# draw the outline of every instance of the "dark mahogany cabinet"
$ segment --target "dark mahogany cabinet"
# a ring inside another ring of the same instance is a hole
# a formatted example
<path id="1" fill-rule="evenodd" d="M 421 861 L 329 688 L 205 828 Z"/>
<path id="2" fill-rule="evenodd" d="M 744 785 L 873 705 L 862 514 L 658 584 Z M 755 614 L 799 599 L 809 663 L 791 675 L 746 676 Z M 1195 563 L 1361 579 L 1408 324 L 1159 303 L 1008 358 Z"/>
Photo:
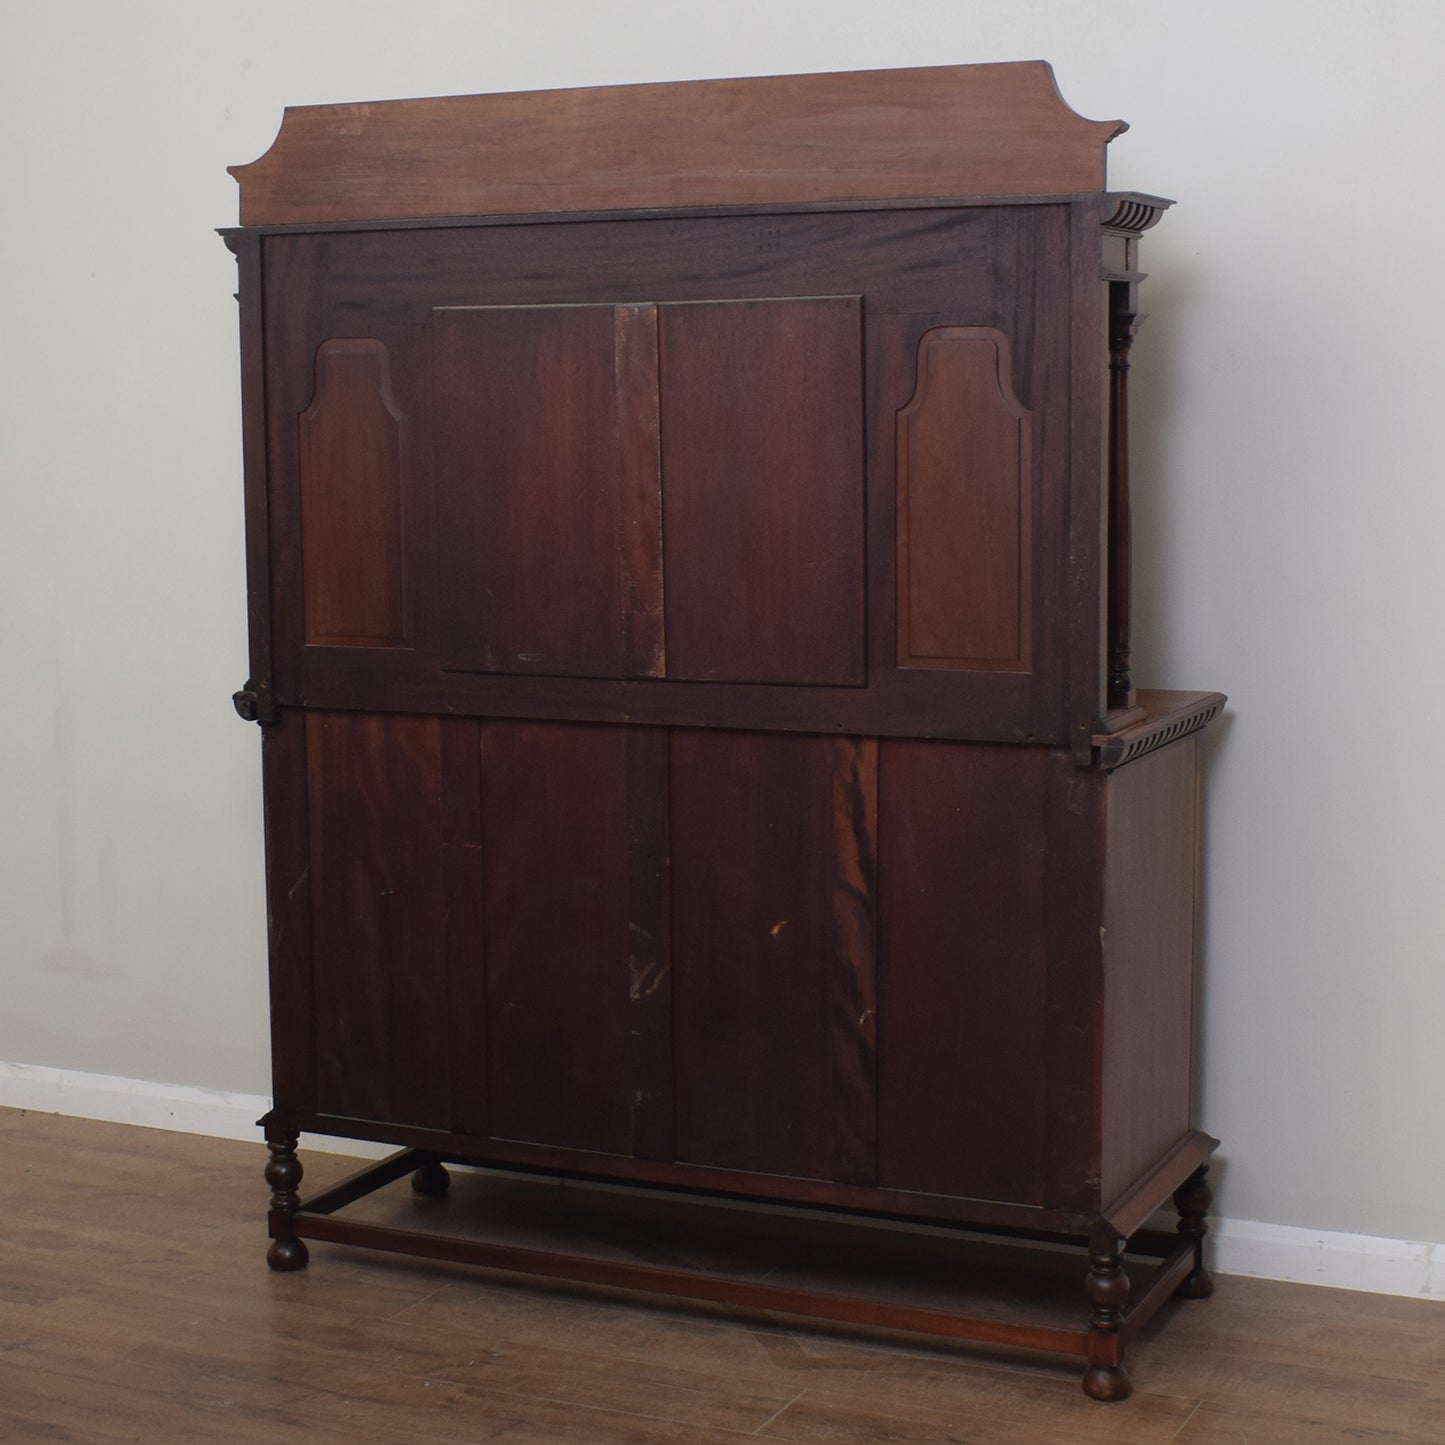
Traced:
<path id="1" fill-rule="evenodd" d="M 1142 236 L 1169 202 L 1104 190 L 1104 144 L 1123 127 L 1073 115 L 1037 62 L 291 109 L 270 152 L 241 168 L 242 226 L 224 233 L 240 264 L 252 676 L 235 701 L 264 733 L 275 1105 L 267 1119 L 273 1268 L 301 1267 L 309 1237 L 612 1285 L 1078 1353 L 1096 1398 L 1127 1394 L 1121 1342 L 1171 1291 L 1202 1296 L 1208 1138 L 1191 1121 L 1200 731 L 1224 704 L 1218 693 L 1136 693 L 1129 676 L 1127 380 Z M 937 1308 L 632 1259 L 544 1250 L 347 1210 L 405 1175 L 422 1194 L 446 1192 L 449 1164 L 721 1198 L 1079 1247 L 1077 1318 L 1055 1327 L 969 1307 Z M 401 1152 L 319 1198 L 301 1199 L 297 1138 L 307 1131 L 396 1144 Z M 1173 1196 L 1178 1234 L 1144 1227 Z"/>

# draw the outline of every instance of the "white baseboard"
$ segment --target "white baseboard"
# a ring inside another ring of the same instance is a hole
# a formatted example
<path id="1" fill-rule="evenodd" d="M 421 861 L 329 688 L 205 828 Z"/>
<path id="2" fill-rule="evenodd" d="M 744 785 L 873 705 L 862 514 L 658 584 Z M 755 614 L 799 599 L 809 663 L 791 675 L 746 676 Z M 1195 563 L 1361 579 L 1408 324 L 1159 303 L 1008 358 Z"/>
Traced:
<path id="1" fill-rule="evenodd" d="M 1430 1243 L 1224 1218 L 1210 1220 L 1210 1267 L 1216 1272 L 1445 1301 L 1445 1243 Z"/>
<path id="2" fill-rule="evenodd" d="M 250 1142 L 260 1145 L 262 1136 L 255 1122 L 272 1107 L 269 1097 L 0 1061 L 0 1107 L 30 1110 Z M 391 1146 L 319 1135 L 306 1135 L 306 1149 L 375 1159 L 393 1151 Z"/>
<path id="3" fill-rule="evenodd" d="M 1216 1272 L 1445 1301 L 1445 1243 L 1426 1243 L 1224 1218 L 1210 1219 L 1210 1265 Z M 260 1141 L 255 1121 L 271 1107 L 268 1097 L 212 1090 L 0 1061 L 0 1106 L 248 1141 Z M 318 1135 L 306 1135 L 303 1148 L 375 1159 L 391 1151 L 388 1146 Z"/>

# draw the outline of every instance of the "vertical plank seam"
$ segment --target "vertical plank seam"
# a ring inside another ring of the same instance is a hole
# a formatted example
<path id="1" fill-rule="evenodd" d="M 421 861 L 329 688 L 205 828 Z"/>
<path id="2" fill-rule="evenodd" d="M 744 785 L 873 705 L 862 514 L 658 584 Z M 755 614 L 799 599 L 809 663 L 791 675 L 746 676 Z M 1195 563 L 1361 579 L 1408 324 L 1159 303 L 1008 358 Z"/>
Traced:
<path id="1" fill-rule="evenodd" d="M 614 419 L 619 473 L 613 495 L 613 541 L 617 563 L 617 605 L 624 649 L 623 670 L 628 677 L 666 677 L 663 575 L 661 401 L 658 305 L 646 304 L 613 306 Z"/>

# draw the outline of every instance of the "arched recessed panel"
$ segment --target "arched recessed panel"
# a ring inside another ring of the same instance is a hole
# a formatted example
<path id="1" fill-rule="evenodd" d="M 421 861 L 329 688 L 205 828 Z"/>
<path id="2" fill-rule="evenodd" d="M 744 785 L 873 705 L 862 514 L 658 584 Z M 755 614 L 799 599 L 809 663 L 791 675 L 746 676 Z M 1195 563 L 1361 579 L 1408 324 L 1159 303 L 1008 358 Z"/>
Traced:
<path id="1" fill-rule="evenodd" d="M 404 419 L 391 394 L 386 347 L 378 340 L 364 338 L 327 340 L 317 349 L 313 401 L 298 420 L 305 635 L 310 644 L 365 646 L 406 646 L 402 531 L 401 476 Z"/>
<path id="2" fill-rule="evenodd" d="M 920 341 L 914 395 L 898 416 L 898 665 L 908 667 L 1027 671 L 1030 664 L 1030 526 L 1032 506 L 1031 414 L 1013 394 L 1007 337 L 991 327 L 939 327 L 926 332 Z"/>

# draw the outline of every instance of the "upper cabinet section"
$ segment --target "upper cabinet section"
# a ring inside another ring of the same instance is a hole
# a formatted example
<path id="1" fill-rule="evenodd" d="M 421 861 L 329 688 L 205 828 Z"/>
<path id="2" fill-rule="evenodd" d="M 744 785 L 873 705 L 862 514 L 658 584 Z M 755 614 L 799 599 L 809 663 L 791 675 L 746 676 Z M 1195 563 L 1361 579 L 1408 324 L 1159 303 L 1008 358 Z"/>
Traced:
<path id="1" fill-rule="evenodd" d="M 1064 104 L 1049 65 L 1040 61 L 512 93 L 288 108 L 274 145 L 254 163 L 229 168 L 241 185 L 241 222 L 247 226 L 572 211 L 1078 193 L 1104 188 L 1104 145 L 1125 128 L 1121 121 L 1086 121 Z"/>
<path id="2" fill-rule="evenodd" d="M 248 441 L 254 677 L 276 704 L 482 716 L 1049 743 L 1087 751 L 1105 707 L 1107 481 L 1124 473 L 1122 360 L 1110 396 L 1110 318 L 1132 313 L 1137 238 L 1166 202 L 1104 193 L 1104 146 L 1123 126 L 1080 119 L 1060 100 L 1047 65 L 1031 63 L 455 98 L 290 110 L 274 148 L 238 174 L 247 226 L 227 234 L 241 259 L 248 402 L 265 427 Z"/>

